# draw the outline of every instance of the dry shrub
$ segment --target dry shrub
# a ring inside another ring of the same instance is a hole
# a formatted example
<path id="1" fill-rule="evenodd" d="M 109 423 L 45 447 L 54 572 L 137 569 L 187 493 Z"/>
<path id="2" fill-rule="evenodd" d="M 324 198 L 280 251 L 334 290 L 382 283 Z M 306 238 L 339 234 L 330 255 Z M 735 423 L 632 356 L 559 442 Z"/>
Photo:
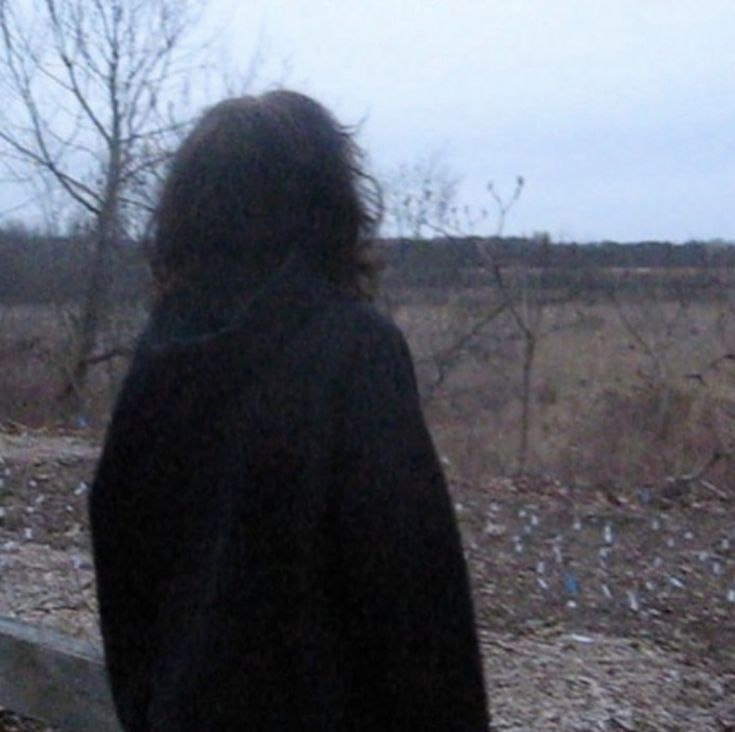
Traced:
<path id="1" fill-rule="evenodd" d="M 53 405 L 60 386 L 60 371 L 55 365 L 57 355 L 64 347 L 63 325 L 48 306 L 37 305 L 15 305 L 0 307 L 0 420 L 9 419 L 38 427 L 54 418 Z"/>
<path id="2" fill-rule="evenodd" d="M 73 363 L 74 345 L 73 310 L 56 305 L 0 305 L 0 422 L 9 420 L 36 427 L 61 423 L 101 427 L 106 423 L 112 402 L 127 365 L 127 359 L 117 357 L 103 361 L 94 367 L 79 401 L 79 413 L 69 414 L 59 397 Z M 108 320 L 108 327 L 100 336 L 98 348 L 103 353 L 122 343 L 130 343 L 142 323 L 143 313 L 141 307 L 113 313 Z"/>
<path id="3" fill-rule="evenodd" d="M 701 467 L 716 453 L 725 450 L 732 428 L 724 411 L 735 406 L 726 404 L 705 391 L 679 386 L 654 387 L 649 384 L 625 391 L 604 390 L 591 405 L 583 429 L 570 437 L 570 449 L 561 454 L 558 472 L 568 480 L 626 486 L 660 485 L 667 477 L 686 475 Z"/>

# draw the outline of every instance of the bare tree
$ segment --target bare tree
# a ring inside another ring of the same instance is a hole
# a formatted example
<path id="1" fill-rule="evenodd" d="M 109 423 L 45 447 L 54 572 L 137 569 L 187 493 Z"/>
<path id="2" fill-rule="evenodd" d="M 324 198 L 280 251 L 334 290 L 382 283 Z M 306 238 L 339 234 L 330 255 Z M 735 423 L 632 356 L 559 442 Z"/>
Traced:
<path id="1" fill-rule="evenodd" d="M 529 272 L 525 269 L 516 273 L 511 282 L 506 276 L 500 263 L 486 239 L 476 238 L 475 242 L 477 251 L 491 274 L 499 296 L 499 303 L 492 308 L 440 355 L 438 373 L 442 384 L 446 377 L 447 373 L 470 339 L 475 337 L 492 321 L 503 313 L 509 314 L 514 328 L 522 342 L 522 374 L 520 396 L 521 405 L 517 457 L 517 471 L 521 474 L 525 473 L 527 465 L 531 419 L 531 397 L 533 370 L 543 321 L 545 304 L 535 297 L 529 282 Z M 521 198 L 525 183 L 523 176 L 517 176 L 514 188 L 507 197 L 503 197 L 491 181 L 486 187 L 495 205 L 496 215 L 495 237 L 499 239 L 503 235 L 508 215 Z M 455 222 L 449 231 L 442 223 L 431 222 L 432 229 L 456 238 L 463 229 Z M 482 220 L 487 219 L 488 214 L 486 209 L 479 214 Z M 469 213 L 465 217 L 471 224 L 477 223 Z"/>
<path id="2" fill-rule="evenodd" d="M 385 212 L 388 225 L 398 235 L 418 239 L 434 235 L 440 230 L 450 228 L 455 225 L 459 212 L 456 203 L 457 192 L 460 180 L 451 170 L 440 153 L 435 151 L 409 164 L 402 164 L 393 173 L 386 176 L 383 184 L 385 191 Z"/>
<path id="3" fill-rule="evenodd" d="M 548 304 L 548 293 L 542 293 L 541 285 L 533 286 L 528 266 L 519 268 L 510 283 L 497 259 L 482 240 L 477 240 L 477 249 L 491 271 L 501 297 L 501 304 L 510 315 L 513 324 L 522 343 L 522 371 L 520 395 L 521 407 L 516 461 L 518 474 L 524 474 L 527 469 L 531 420 L 531 400 L 534 368 L 539 340 L 544 334 L 543 330 L 545 311 Z M 503 198 L 497 191 L 492 182 L 487 185 L 489 193 L 495 203 L 497 212 L 497 237 L 502 235 L 508 214 L 520 199 L 525 183 L 523 176 L 518 176 L 515 187 L 509 197 Z M 534 238 L 534 244 L 548 252 L 550 241 L 549 236 Z"/>
<path id="4" fill-rule="evenodd" d="M 564 291 L 547 289 L 543 278 L 545 263 L 549 260 L 551 241 L 546 233 L 536 234 L 529 242 L 529 249 L 522 257 L 523 261 L 512 267 L 502 263 L 500 253 L 508 216 L 520 200 L 525 186 L 525 178 L 518 176 L 513 187 L 507 195 L 503 195 L 491 181 L 486 187 L 494 206 L 477 212 L 460 210 L 461 217 L 447 217 L 443 220 L 428 218 L 422 223 L 436 234 L 449 239 L 466 239 L 480 225 L 486 225 L 495 218 L 494 238 L 471 237 L 495 293 L 495 301 L 450 343 L 432 356 L 435 376 L 425 389 L 428 399 L 434 398 L 454 368 L 458 366 L 471 343 L 486 335 L 488 326 L 503 316 L 507 321 L 511 337 L 520 343 L 521 378 L 519 387 L 520 415 L 515 459 L 517 473 L 524 474 L 528 468 L 532 419 L 532 399 L 535 369 L 539 343 L 550 334 L 575 326 L 579 318 L 578 313 L 568 322 L 561 321 L 549 322 L 548 309 L 572 302 L 576 294 L 574 284 L 570 281 Z M 536 267 L 529 263 L 531 259 L 536 260 Z"/>
<path id="5" fill-rule="evenodd" d="M 204 8 L 203 0 L 0 0 L 0 86 L 5 104 L 0 112 L 0 141 L 8 168 L 17 178 L 43 180 L 59 188 L 88 221 L 91 246 L 91 268 L 75 329 L 75 352 L 63 396 L 76 398 L 96 357 L 94 351 L 109 302 L 112 261 L 116 248 L 140 228 L 150 204 L 150 193 L 174 144 L 187 124 L 176 101 L 186 91 L 187 77 L 197 67 L 202 47 L 192 43 L 191 35 Z"/>
<path id="6" fill-rule="evenodd" d="M 389 200 L 393 207 L 388 210 L 393 222 L 405 222 L 414 225 L 411 232 L 414 238 L 421 238 L 427 231 L 448 241 L 470 238 L 478 223 L 486 221 L 489 215 L 485 208 L 476 214 L 469 206 L 459 207 L 455 201 L 458 178 L 444 165 L 438 166 L 435 156 L 409 167 L 401 167 L 402 175 L 394 178 Z M 458 366 L 471 344 L 485 333 L 488 326 L 506 311 L 508 302 L 504 289 L 498 303 L 486 309 L 450 341 L 423 361 L 432 364 L 433 377 L 424 384 L 423 396 L 425 403 L 436 398 L 452 371 Z M 524 183 L 523 178 L 519 176 L 512 196 L 506 201 L 499 197 L 491 182 L 487 187 L 498 207 L 498 214 L 495 234 L 498 238 L 502 236 L 507 215 L 520 198 Z M 475 244 L 482 260 L 491 262 L 497 278 L 500 274 L 497 262 L 482 240 L 475 238 Z M 408 185 L 402 194 L 401 184 Z"/>

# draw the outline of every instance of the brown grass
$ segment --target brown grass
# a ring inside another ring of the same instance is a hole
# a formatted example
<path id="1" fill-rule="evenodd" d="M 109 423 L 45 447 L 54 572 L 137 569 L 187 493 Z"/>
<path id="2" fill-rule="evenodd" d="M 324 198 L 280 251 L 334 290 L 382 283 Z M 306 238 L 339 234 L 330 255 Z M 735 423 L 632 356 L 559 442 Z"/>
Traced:
<path id="1" fill-rule="evenodd" d="M 529 470 L 580 483 L 638 486 L 658 484 L 668 476 L 684 474 L 704 465 L 715 451 L 729 451 L 735 444 L 735 361 L 721 358 L 735 350 L 735 327 L 726 298 L 709 297 L 707 302 L 677 302 L 643 291 L 615 306 L 610 300 L 577 300 L 544 307 L 532 384 Z M 509 316 L 498 316 L 451 358 L 443 384 L 431 393 L 437 374 L 437 359 L 497 303 L 497 292 L 479 289 L 448 292 L 401 291 L 391 294 L 393 315 L 409 338 L 426 402 L 426 413 L 440 452 L 452 475 L 472 479 L 514 472 L 518 463 L 521 374 L 521 340 Z M 69 313 L 55 306 L 0 306 L 0 420 L 14 420 L 36 426 L 60 420 L 55 401 L 73 347 Z M 94 427 L 103 427 L 126 363 L 117 359 L 96 366 L 84 397 L 83 418 Z M 99 348 L 131 338 L 142 322 L 142 312 L 116 312 Z M 721 489 L 733 489 L 726 459 L 719 462 L 705 476 Z"/>
<path id="2" fill-rule="evenodd" d="M 726 451 L 735 443 L 735 362 L 721 359 L 735 344 L 735 331 L 717 304 L 644 301 L 620 303 L 627 326 L 613 304 L 572 302 L 545 308 L 533 378 L 530 470 L 583 482 L 659 482 L 667 476 L 690 472 L 706 462 L 715 450 Z M 495 321 L 459 356 L 442 389 L 427 405 L 427 414 L 440 450 L 458 475 L 474 479 L 484 475 L 513 472 L 517 455 L 521 366 L 520 339 L 507 318 Z M 402 306 L 395 314 L 413 346 L 421 381 L 426 384 L 432 381 L 432 353 L 440 351 L 467 326 L 467 304 L 450 296 L 441 304 L 416 303 Z M 722 461 L 708 478 L 728 482 Z M 494 305 L 488 295 L 486 307 Z"/>
<path id="3" fill-rule="evenodd" d="M 95 367 L 81 401 L 82 407 L 79 414 L 64 414 L 59 397 L 71 367 L 74 345 L 73 308 L 56 305 L 16 305 L 0 305 L 0 422 L 9 420 L 35 427 L 63 423 L 82 424 L 101 428 L 106 422 L 110 408 L 126 366 L 122 359 L 112 359 Z M 142 323 L 142 314 L 139 309 L 114 312 L 108 319 L 108 326 L 100 336 L 98 348 L 101 353 L 120 342 L 130 342 Z"/>

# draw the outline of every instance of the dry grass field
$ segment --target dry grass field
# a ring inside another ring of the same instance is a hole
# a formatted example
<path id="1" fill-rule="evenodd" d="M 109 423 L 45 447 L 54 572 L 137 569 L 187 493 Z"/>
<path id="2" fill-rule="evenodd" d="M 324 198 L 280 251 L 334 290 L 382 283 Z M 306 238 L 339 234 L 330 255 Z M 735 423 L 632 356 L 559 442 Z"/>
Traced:
<path id="1" fill-rule="evenodd" d="M 532 366 L 529 394 L 530 409 L 527 471 L 575 482 L 651 488 L 668 478 L 697 474 L 723 490 L 733 490 L 728 463 L 735 436 L 735 322 L 729 303 L 718 299 L 695 302 L 660 301 L 655 296 L 616 301 L 573 301 L 540 307 L 537 343 Z M 469 480 L 517 471 L 522 387 L 523 339 L 508 314 L 496 317 L 446 362 L 442 384 L 436 389 L 437 362 L 495 303 L 493 293 L 451 294 L 431 302 L 415 300 L 396 306 L 393 313 L 412 345 L 420 381 L 428 395 L 425 408 L 440 450 L 454 473 Z"/>
<path id="2" fill-rule="evenodd" d="M 58 403 L 59 392 L 71 367 L 71 356 L 74 351 L 74 309 L 70 307 L 44 304 L 0 304 L 0 424 L 4 421 L 16 422 L 33 427 L 64 425 L 87 425 L 97 429 L 103 427 L 127 364 L 125 358 L 114 358 L 103 361 L 92 369 L 88 385 L 81 396 L 84 407 L 80 414 L 63 414 Z M 115 311 L 109 318 L 110 327 L 99 338 L 98 351 L 103 353 L 122 344 L 130 344 L 146 318 L 141 307 Z"/>
<path id="3" fill-rule="evenodd" d="M 519 466 L 524 388 L 524 334 L 508 310 L 489 318 L 498 308 L 498 288 L 397 288 L 387 293 L 384 305 L 406 333 L 415 359 L 427 417 L 450 475 L 474 480 L 519 472 L 550 476 L 569 482 L 621 488 L 655 489 L 668 479 L 691 477 L 704 480 L 717 491 L 735 490 L 729 463 L 735 436 L 735 293 L 729 271 L 713 280 L 712 291 L 690 295 L 684 286 L 673 294 L 660 284 L 668 276 L 664 270 L 652 283 L 650 271 L 638 269 L 615 275 L 635 284 L 618 297 L 536 291 L 520 292 L 514 307 L 533 331 L 534 353 L 527 370 L 527 456 Z M 60 414 L 55 397 L 69 367 L 73 330 L 71 309 L 46 305 L 0 305 L 0 418 L 38 427 L 59 424 L 103 427 L 126 363 L 124 358 L 107 359 L 94 367 L 78 415 Z M 99 346 L 100 353 L 132 340 L 144 317 L 141 309 L 116 312 Z"/>

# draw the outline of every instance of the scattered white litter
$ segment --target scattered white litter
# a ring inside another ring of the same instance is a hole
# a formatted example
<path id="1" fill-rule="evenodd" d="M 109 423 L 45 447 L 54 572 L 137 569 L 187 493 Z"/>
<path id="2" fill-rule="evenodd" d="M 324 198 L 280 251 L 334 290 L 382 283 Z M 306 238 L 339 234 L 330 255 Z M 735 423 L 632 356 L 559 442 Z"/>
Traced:
<path id="1" fill-rule="evenodd" d="M 505 526 L 499 524 L 492 521 L 488 521 L 485 526 L 483 530 L 485 534 L 490 536 L 497 537 L 503 536 L 506 532 Z M 516 541 L 517 541 L 517 537 L 514 537 Z"/>
<path id="2" fill-rule="evenodd" d="M 567 636 L 567 638 L 576 642 L 587 644 L 591 644 L 595 642 L 595 639 L 591 637 L 579 634 L 574 633 Z"/>
<path id="3" fill-rule="evenodd" d="M 558 543 L 553 545 L 553 551 L 555 559 L 558 564 L 563 564 L 563 557 L 562 553 L 561 548 Z"/>
<path id="4" fill-rule="evenodd" d="M 638 612 L 640 609 L 640 605 L 639 600 L 637 595 L 634 591 L 628 590 L 627 595 L 630 609 L 635 612 Z"/>

